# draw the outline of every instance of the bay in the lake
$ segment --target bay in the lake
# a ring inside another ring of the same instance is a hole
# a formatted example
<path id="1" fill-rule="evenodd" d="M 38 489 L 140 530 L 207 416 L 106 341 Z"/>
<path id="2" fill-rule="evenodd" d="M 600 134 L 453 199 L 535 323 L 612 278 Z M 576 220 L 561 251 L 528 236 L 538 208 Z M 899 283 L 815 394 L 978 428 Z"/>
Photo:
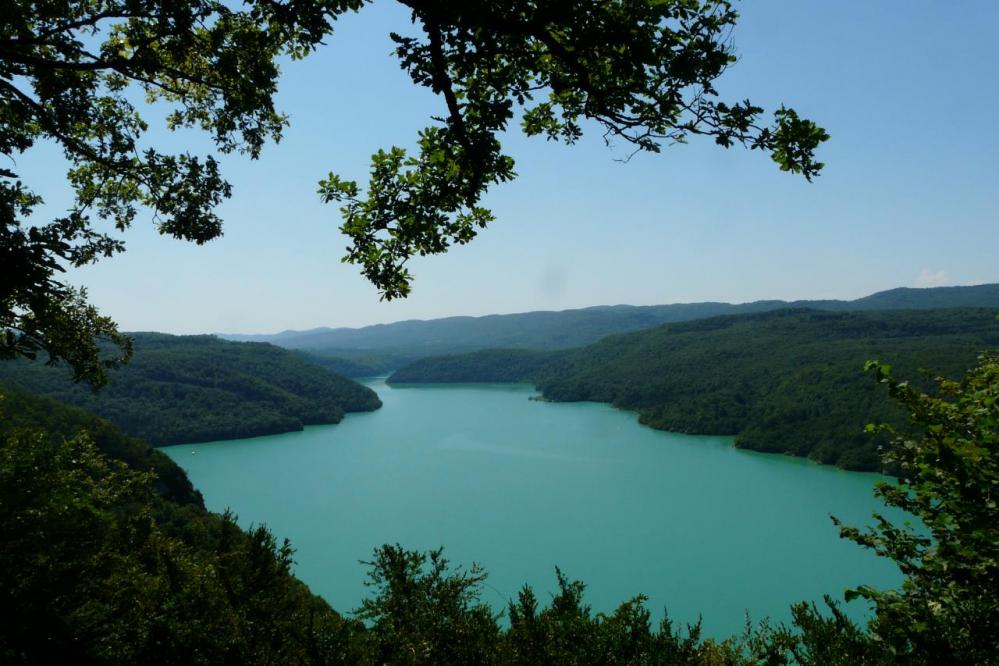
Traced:
<path id="1" fill-rule="evenodd" d="M 877 475 L 846 472 L 799 459 L 736 450 L 730 437 L 685 436 L 640 427 L 634 414 L 595 403 L 557 404 L 527 400 L 535 391 L 526 385 L 464 385 L 393 387 L 370 381 L 385 405 L 375 413 L 349 414 L 340 425 L 309 427 L 304 432 L 163 449 L 187 471 L 213 511 L 232 508 L 244 526 L 263 523 L 296 547 L 296 573 L 338 610 L 349 613 L 366 594 L 364 561 L 380 544 L 397 542 L 410 549 L 444 547 L 452 563 L 481 563 L 490 574 L 483 598 L 500 610 L 527 582 L 544 602 L 556 586 L 555 567 L 587 584 L 587 600 L 595 611 L 609 611 L 628 598 L 643 592 L 656 618 L 666 608 L 673 619 L 688 623 L 702 614 L 706 634 L 721 637 L 742 631 L 747 610 L 753 619 L 788 620 L 791 602 L 820 599 L 826 592 L 841 600 L 844 588 L 864 583 L 893 588 L 902 578 L 895 567 L 839 537 L 828 516 L 835 515 L 854 525 L 869 524 L 871 513 L 882 507 L 870 493 Z M 862 601 L 848 606 L 853 617 L 864 617 Z"/>

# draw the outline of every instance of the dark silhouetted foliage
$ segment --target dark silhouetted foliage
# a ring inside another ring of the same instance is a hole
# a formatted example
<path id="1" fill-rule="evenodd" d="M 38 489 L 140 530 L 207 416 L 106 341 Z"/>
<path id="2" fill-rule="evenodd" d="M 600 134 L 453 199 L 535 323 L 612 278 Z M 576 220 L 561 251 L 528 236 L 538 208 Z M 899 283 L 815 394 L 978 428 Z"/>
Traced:
<path id="1" fill-rule="evenodd" d="M 0 660 L 4 663 L 68 663 L 83 664 L 354 663 L 351 635 L 357 631 L 290 574 L 292 550 L 287 543 L 279 544 L 264 527 L 242 531 L 231 515 L 212 515 L 193 505 L 180 506 L 160 498 L 154 491 L 151 473 L 135 471 L 102 455 L 85 434 L 55 445 L 47 435 L 24 432 L 0 436 L 0 532 L 5 546 L 0 550 L 0 592 L 5 618 L 0 633 Z"/>
<path id="2" fill-rule="evenodd" d="M 179 504 L 193 504 L 203 508 L 202 495 L 194 489 L 185 472 L 168 456 L 152 447 L 143 440 L 125 435 L 110 422 L 94 416 L 83 409 L 63 404 L 47 397 L 5 390 L 0 386 L 0 434 L 11 434 L 21 431 L 43 432 L 54 444 L 73 437 L 85 431 L 98 449 L 109 458 L 123 462 L 135 471 L 152 472 L 155 476 L 155 487 L 161 496 Z"/>
<path id="3" fill-rule="evenodd" d="M 222 221 L 215 209 L 233 193 L 214 155 L 165 152 L 150 144 L 143 112 L 156 103 L 168 129 L 193 128 L 207 133 L 218 151 L 258 157 L 267 140 L 278 140 L 288 119 L 274 108 L 280 58 L 302 59 L 320 45 L 343 14 L 364 8 L 364 0 L 318 0 L 286 3 L 252 0 L 233 6 L 211 0 L 130 0 L 37 2 L 7 0 L 0 22 L 0 152 L 12 159 L 0 169 L 0 263 L 11 272 L 0 284 L 0 358 L 45 356 L 52 362 L 67 362 L 77 380 L 103 385 L 107 369 L 129 358 L 128 338 L 86 301 L 86 292 L 64 284 L 59 273 L 123 252 L 125 243 L 100 228 L 127 229 L 143 209 L 151 210 L 160 232 L 201 245 L 222 235 Z M 465 3 L 407 0 L 413 31 L 390 32 L 398 59 L 414 83 L 442 97 L 448 111 L 420 132 L 414 156 L 395 146 L 373 153 L 367 191 L 332 173 L 318 184 L 322 200 L 341 202 L 342 231 L 350 240 L 344 259 L 359 266 L 386 299 L 407 295 L 411 277 L 405 265 L 412 256 L 444 253 L 451 244 L 469 242 L 494 216 L 479 203 L 490 186 L 514 179 L 513 158 L 502 153 L 499 138 L 516 116 L 525 134 L 574 144 L 588 119 L 636 151 L 658 152 L 670 143 L 701 135 L 726 148 L 737 144 L 767 153 L 780 169 L 812 178 L 824 167 L 814 153 L 828 136 L 822 128 L 783 105 L 765 119 L 764 109 L 745 100 L 721 101 L 713 84 L 736 59 L 728 36 L 739 16 L 728 1 L 669 0 L 609 4 Z M 66 214 L 46 223 L 30 219 L 44 198 L 18 177 L 18 157 L 46 143 L 59 147 L 69 163 L 67 181 L 75 196 Z M 97 342 L 111 343 L 100 357 Z"/>

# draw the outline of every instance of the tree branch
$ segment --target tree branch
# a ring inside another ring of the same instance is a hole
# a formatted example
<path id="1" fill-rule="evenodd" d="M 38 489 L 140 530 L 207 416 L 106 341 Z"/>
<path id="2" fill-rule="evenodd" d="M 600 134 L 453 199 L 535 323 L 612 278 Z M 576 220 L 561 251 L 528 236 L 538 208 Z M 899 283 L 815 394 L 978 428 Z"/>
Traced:
<path id="1" fill-rule="evenodd" d="M 448 107 L 450 120 L 459 141 L 466 151 L 470 152 L 471 148 L 460 106 L 453 89 L 453 83 L 449 75 L 443 51 L 442 34 L 438 23 L 432 19 L 424 18 L 425 29 L 429 37 L 432 69 L 433 88 L 435 92 L 443 95 Z"/>

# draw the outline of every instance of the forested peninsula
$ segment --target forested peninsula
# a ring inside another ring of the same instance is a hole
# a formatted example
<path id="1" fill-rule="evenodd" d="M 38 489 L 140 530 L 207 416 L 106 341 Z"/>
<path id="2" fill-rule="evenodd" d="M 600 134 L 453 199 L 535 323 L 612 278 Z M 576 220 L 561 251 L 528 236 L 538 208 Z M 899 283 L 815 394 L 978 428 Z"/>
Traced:
<path id="1" fill-rule="evenodd" d="M 382 403 L 372 390 L 304 359 L 299 354 L 264 343 L 240 343 L 221 340 L 211 335 L 177 336 L 155 333 L 132 333 L 135 355 L 129 363 L 110 373 L 110 383 L 99 392 L 72 381 L 64 367 L 49 367 L 40 361 L 22 360 L 0 364 L 0 386 L 16 391 L 43 395 L 88 411 L 111 422 L 131 437 L 140 437 L 155 446 L 242 438 L 300 430 L 306 425 L 338 423 L 347 412 L 376 410 Z"/>
<path id="2" fill-rule="evenodd" d="M 880 471 L 879 440 L 865 432 L 865 424 L 884 420 L 902 424 L 905 416 L 863 371 L 865 361 L 876 359 L 892 364 L 902 376 L 919 378 L 921 369 L 947 376 L 961 376 L 985 349 L 999 347 L 999 330 L 994 309 L 957 308 L 919 311 L 828 312 L 800 308 L 674 323 L 649 330 L 612 336 L 592 345 L 566 351 L 493 350 L 421 360 L 398 371 L 387 380 L 394 384 L 430 382 L 531 382 L 538 386 L 544 398 L 555 401 L 600 401 L 637 412 L 641 423 L 658 429 L 695 434 L 735 435 L 738 447 L 759 451 L 791 454 L 853 470 Z"/>

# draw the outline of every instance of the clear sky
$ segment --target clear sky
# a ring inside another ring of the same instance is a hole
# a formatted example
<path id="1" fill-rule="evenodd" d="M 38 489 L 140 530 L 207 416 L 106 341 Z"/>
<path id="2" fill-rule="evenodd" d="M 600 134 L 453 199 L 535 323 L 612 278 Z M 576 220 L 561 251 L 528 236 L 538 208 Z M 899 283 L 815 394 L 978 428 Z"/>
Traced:
<path id="1" fill-rule="evenodd" d="M 221 207 L 226 236 L 202 248 L 158 235 L 147 214 L 126 234 L 127 253 L 71 274 L 71 282 L 88 287 L 91 299 L 125 329 L 176 332 L 264 332 L 325 326 L 355 326 L 403 319 L 571 308 L 615 303 L 649 304 L 711 300 L 738 302 L 770 298 L 853 298 L 891 287 L 999 282 L 999 6 L 995 0 L 930 1 L 910 0 L 758 0 L 739 3 L 742 19 L 733 37 L 741 59 L 720 82 L 722 97 L 736 101 L 747 97 L 770 110 L 782 102 L 820 123 L 833 135 L 820 154 L 828 167 L 813 184 L 779 171 L 766 155 L 697 141 L 620 164 L 595 131 L 574 148 L 509 133 L 503 144 L 517 162 L 518 180 L 493 189 L 486 201 L 498 219 L 470 245 L 413 262 L 414 292 L 406 301 L 382 302 L 355 267 L 339 263 L 345 246 L 337 208 L 319 203 L 315 183 L 331 170 L 365 183 L 370 154 L 380 147 L 412 146 L 417 130 L 442 111 L 442 101 L 411 83 L 392 56 L 389 30 L 406 31 L 409 16 L 399 5 L 383 0 L 341 20 L 329 43 L 311 58 L 285 66 L 278 106 L 292 117 L 284 139 L 254 163 L 236 156 L 222 160 L 235 195 Z M 66 191 L 57 152 L 43 148 L 23 157 L 17 169 L 53 210 L 66 207 Z M 155 131 L 153 141 L 176 150 L 209 148 L 200 136 Z"/>

